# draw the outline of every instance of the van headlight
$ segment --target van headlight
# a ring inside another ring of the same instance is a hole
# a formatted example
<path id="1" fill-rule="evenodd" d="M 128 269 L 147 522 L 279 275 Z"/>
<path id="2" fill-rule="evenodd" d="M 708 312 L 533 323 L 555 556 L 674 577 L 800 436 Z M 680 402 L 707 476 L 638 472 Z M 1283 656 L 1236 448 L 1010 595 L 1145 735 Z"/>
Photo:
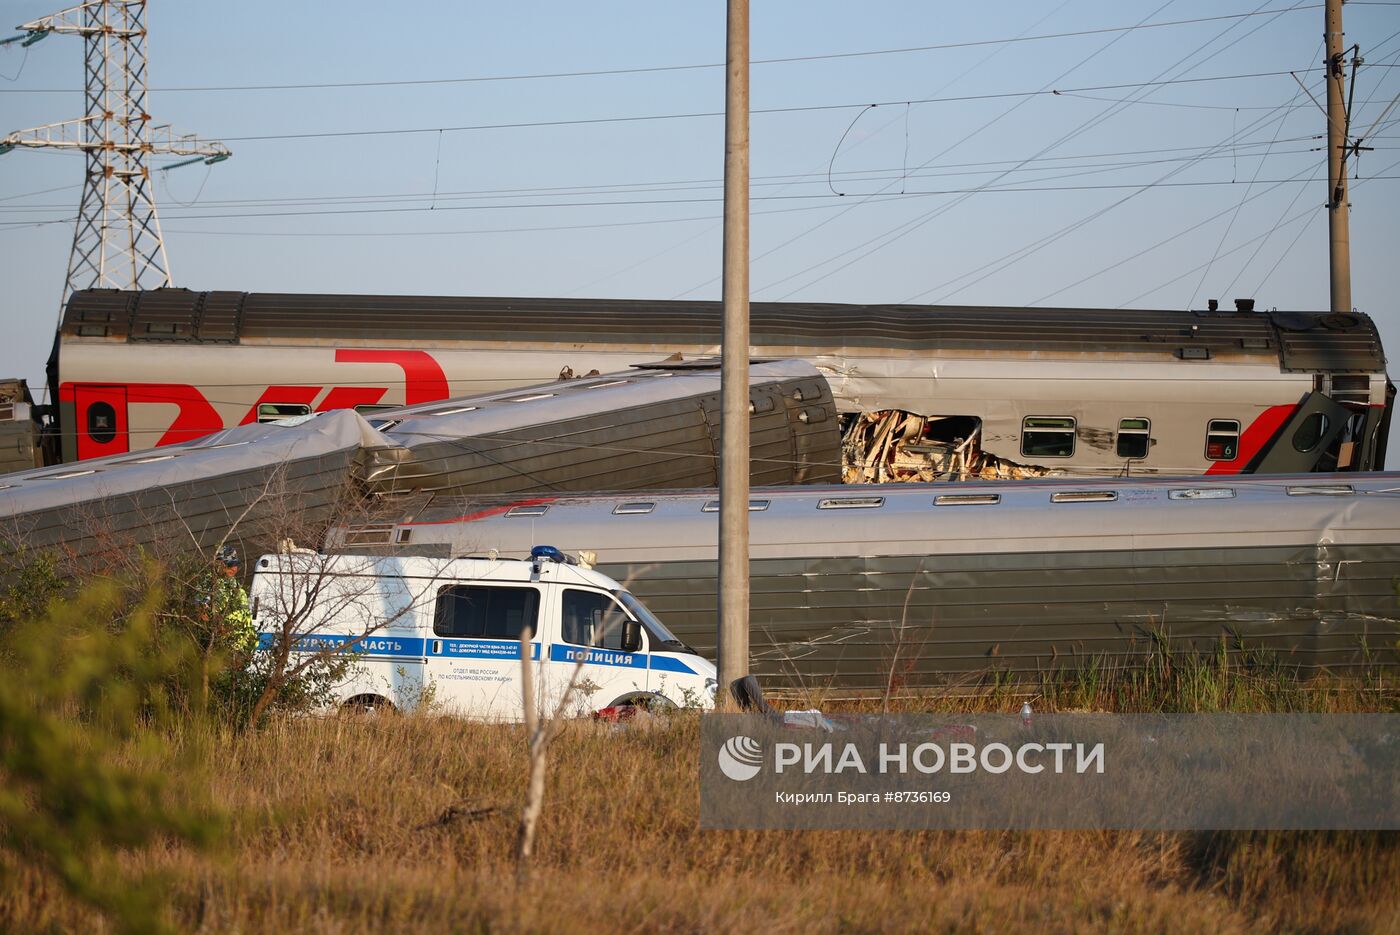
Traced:
<path id="1" fill-rule="evenodd" d="M 712 703 L 714 702 L 717 696 L 718 688 L 718 682 L 716 678 L 707 678 L 704 683 L 705 691 L 707 692 Z"/>

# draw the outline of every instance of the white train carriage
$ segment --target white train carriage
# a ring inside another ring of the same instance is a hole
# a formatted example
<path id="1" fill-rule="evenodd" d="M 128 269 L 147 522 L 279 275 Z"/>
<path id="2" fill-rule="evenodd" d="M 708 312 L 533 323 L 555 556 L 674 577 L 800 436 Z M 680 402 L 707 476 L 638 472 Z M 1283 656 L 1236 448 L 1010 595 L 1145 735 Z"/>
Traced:
<path id="1" fill-rule="evenodd" d="M 756 357 L 799 357 L 811 361 L 826 377 L 846 424 L 847 480 L 938 479 L 1045 474 L 1222 474 L 1381 469 L 1391 396 L 1378 332 L 1367 316 L 1238 310 L 1163 311 L 753 303 L 751 350 Z M 565 299 L 255 294 L 167 289 L 142 292 L 92 290 L 75 293 L 67 307 L 50 365 L 52 456 L 69 461 L 184 441 L 226 427 L 340 407 L 372 412 L 662 360 L 719 353 L 721 315 L 719 303 Z"/>

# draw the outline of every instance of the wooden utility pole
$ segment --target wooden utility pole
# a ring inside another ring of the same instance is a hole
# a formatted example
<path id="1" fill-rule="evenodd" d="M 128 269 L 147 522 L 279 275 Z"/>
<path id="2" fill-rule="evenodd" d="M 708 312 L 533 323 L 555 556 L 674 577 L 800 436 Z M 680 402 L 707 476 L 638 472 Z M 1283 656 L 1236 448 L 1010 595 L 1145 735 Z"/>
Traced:
<path id="1" fill-rule="evenodd" d="M 1329 245 L 1331 312 L 1352 313 L 1349 248 L 1349 232 L 1346 154 L 1348 143 L 1348 121 L 1344 99 L 1345 59 L 1342 19 L 1342 0 L 1325 0 L 1325 61 L 1327 92 L 1327 118 Z"/>
<path id="2" fill-rule="evenodd" d="M 718 679 L 721 705 L 728 705 L 729 685 L 749 672 L 749 493 L 750 487 L 749 296 L 749 0 L 728 0 L 727 33 L 724 219 L 723 248 L 723 323 L 721 385 L 722 408 L 720 483 Z"/>

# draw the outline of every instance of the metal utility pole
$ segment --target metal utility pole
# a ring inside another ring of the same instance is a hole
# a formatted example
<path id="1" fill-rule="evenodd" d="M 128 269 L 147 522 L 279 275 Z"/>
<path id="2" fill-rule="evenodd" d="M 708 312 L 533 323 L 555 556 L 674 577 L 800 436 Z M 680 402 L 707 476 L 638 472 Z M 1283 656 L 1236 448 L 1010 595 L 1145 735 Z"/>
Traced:
<path id="1" fill-rule="evenodd" d="M 720 483 L 718 678 L 721 704 L 726 704 L 731 683 L 749 673 L 749 503 L 750 475 L 749 306 L 749 0 L 728 0 L 727 33 L 724 220 L 723 249 L 723 324 L 721 384 L 722 412 Z"/>
<path id="2" fill-rule="evenodd" d="M 1342 0 L 1325 0 L 1325 23 L 1327 106 L 1327 141 L 1329 192 L 1328 209 L 1331 312 L 1352 313 L 1349 248 L 1349 232 L 1346 154 L 1348 145 L 1349 121 L 1343 95 L 1346 76 L 1342 21 Z"/>
<path id="3" fill-rule="evenodd" d="M 211 165 L 232 155 L 223 144 L 175 134 L 169 125 L 149 126 L 145 14 L 146 0 L 91 0 L 80 5 L 17 27 L 24 34 L 3 41 L 31 45 L 52 33 L 83 36 L 85 47 L 85 117 L 14 132 L 0 140 L 0 155 L 18 147 L 81 151 L 86 154 L 87 168 L 62 302 L 75 290 L 94 287 L 125 289 L 154 288 L 173 284 L 160 229 L 146 157 L 155 154 L 190 157 L 179 165 L 202 161 Z"/>

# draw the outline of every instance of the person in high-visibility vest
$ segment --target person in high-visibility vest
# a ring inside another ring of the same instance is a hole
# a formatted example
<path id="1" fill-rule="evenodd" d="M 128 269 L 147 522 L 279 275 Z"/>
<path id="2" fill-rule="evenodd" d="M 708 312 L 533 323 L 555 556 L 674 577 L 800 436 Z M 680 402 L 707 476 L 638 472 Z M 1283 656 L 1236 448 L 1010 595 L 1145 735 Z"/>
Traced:
<path id="1" fill-rule="evenodd" d="M 256 647 L 257 633 L 249 606 L 249 596 L 239 580 L 240 563 L 236 550 L 228 545 L 221 549 L 216 562 L 215 578 L 212 589 L 211 624 L 222 629 L 223 646 L 233 651 L 243 653 L 251 652 Z"/>

